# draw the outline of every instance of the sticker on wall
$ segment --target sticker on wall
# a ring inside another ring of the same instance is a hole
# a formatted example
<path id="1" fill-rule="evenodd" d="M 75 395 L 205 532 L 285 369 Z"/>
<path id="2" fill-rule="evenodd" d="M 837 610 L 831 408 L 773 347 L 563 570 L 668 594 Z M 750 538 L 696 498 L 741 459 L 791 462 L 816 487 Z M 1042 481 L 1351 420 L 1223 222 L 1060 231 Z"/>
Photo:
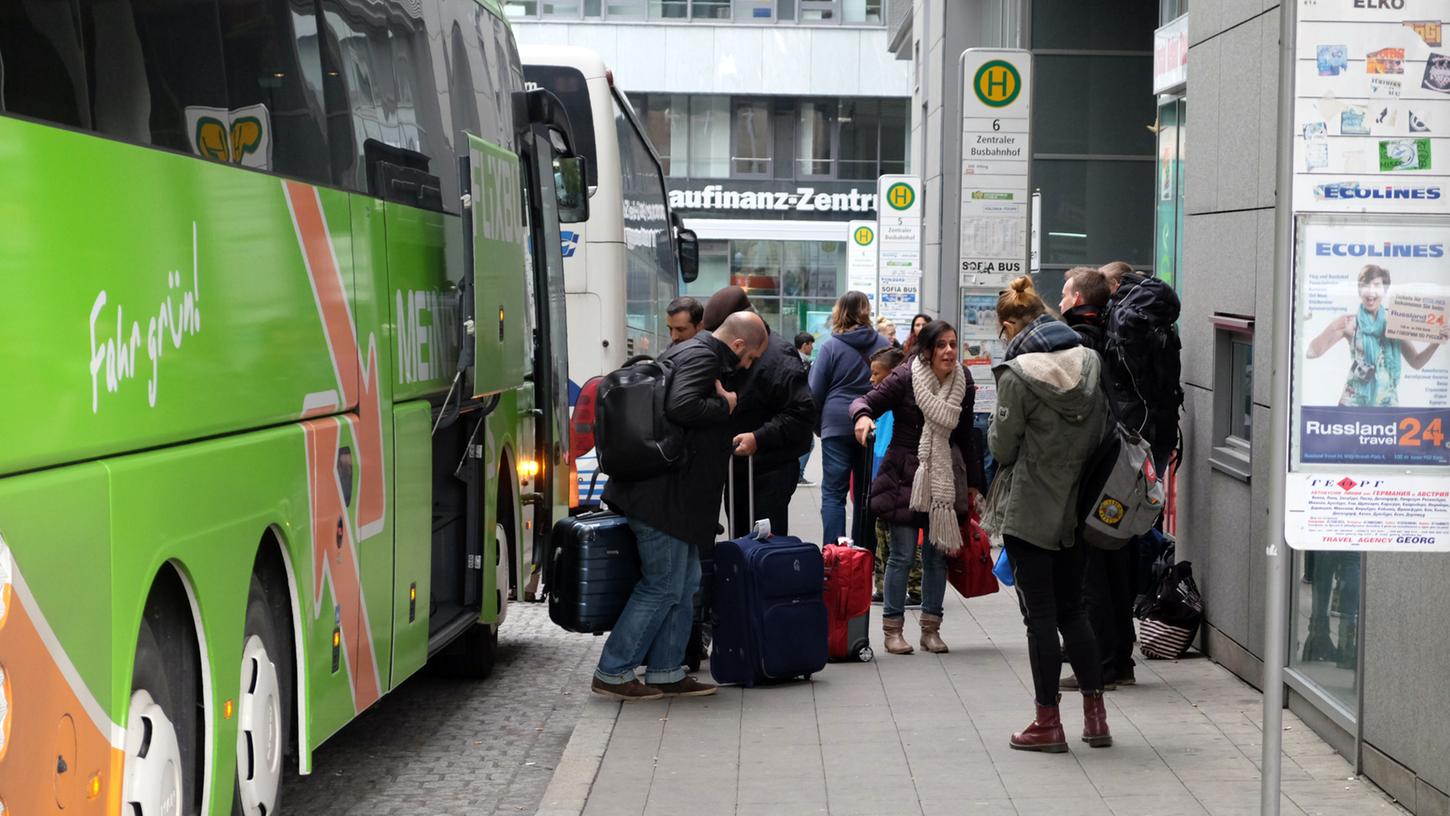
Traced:
<path id="1" fill-rule="evenodd" d="M 1347 54 L 1348 50 L 1346 45 L 1319 45 L 1317 49 L 1317 58 L 1318 72 L 1320 76 L 1337 76 L 1347 69 Z"/>
<path id="2" fill-rule="evenodd" d="M 1404 59 L 1405 53 L 1403 48 L 1383 48 L 1366 55 L 1366 73 L 1371 75 L 1378 74 L 1404 74 Z"/>
<path id="3" fill-rule="evenodd" d="M 1379 141 L 1379 167 L 1382 172 L 1407 171 L 1419 171 L 1431 169 L 1431 141 L 1427 138 L 1405 139 L 1383 140 Z"/>
<path id="4" fill-rule="evenodd" d="M 1327 127 L 1326 122 L 1307 122 L 1303 127 L 1303 132 L 1306 143 L 1306 170 L 1324 169 L 1328 164 L 1328 150 Z"/>
<path id="5" fill-rule="evenodd" d="M 1412 110 L 1408 111 L 1408 130 L 1412 133 L 1429 133 L 1430 129 L 1423 119 Z"/>
<path id="6" fill-rule="evenodd" d="M 1340 135 L 1369 135 L 1370 131 L 1367 119 L 1367 111 L 1363 106 L 1348 106 L 1341 114 L 1340 121 Z"/>
<path id="7" fill-rule="evenodd" d="M 1397 124 L 1398 116 L 1398 108 L 1391 106 L 1384 106 L 1375 118 L 1375 124 L 1380 125 L 1385 125 L 1393 129 Z"/>
<path id="8" fill-rule="evenodd" d="M 1426 20 L 1427 21 L 1403 21 L 1404 26 L 1412 29 L 1429 47 L 1442 47 L 1442 21 Z"/>
<path id="9" fill-rule="evenodd" d="M 1370 95 L 1374 97 L 1397 98 L 1401 97 L 1402 83 L 1400 79 L 1385 77 L 1387 76 L 1369 76 Z"/>
<path id="10" fill-rule="evenodd" d="M 1422 88 L 1439 93 L 1450 94 L 1450 56 L 1437 53 L 1431 53 L 1427 60 L 1422 82 Z"/>

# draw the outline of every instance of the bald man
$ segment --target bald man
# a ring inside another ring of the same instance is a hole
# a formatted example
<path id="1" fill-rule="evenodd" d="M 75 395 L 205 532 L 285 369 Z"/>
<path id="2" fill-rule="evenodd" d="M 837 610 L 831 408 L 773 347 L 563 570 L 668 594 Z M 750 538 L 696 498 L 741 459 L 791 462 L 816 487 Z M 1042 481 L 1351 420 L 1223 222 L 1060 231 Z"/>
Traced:
<path id="1" fill-rule="evenodd" d="M 611 509 L 625 516 L 636 538 L 642 576 L 604 646 L 592 683 L 593 693 L 626 701 L 656 699 L 665 696 L 703 696 L 715 693 L 716 687 L 686 674 L 683 663 L 693 621 L 693 600 L 700 581 L 699 547 L 714 540 L 720 500 L 731 454 L 730 418 L 738 398 L 721 384 L 735 369 L 749 369 L 767 347 L 767 329 L 758 314 L 741 312 L 729 315 L 714 333 L 702 331 L 690 340 L 673 345 L 659 357 L 672 373 L 661 419 L 681 427 L 689 455 L 679 468 L 658 476 L 637 480 L 610 478 L 602 498 Z M 647 667 L 643 683 L 636 676 L 636 668 Z"/>

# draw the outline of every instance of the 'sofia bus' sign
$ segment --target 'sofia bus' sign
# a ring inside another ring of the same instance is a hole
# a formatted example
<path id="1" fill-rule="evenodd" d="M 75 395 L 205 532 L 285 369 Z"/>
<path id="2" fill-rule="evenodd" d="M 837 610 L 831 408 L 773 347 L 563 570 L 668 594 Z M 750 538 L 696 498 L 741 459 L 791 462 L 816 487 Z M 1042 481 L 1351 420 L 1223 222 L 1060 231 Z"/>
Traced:
<path id="1" fill-rule="evenodd" d="M 823 192 L 814 187 L 800 186 L 791 191 L 725 189 L 722 185 L 712 184 L 699 189 L 675 189 L 668 193 L 671 208 L 698 211 L 777 211 L 870 213 L 876 210 L 877 196 L 875 192 L 862 192 L 854 187 L 845 192 L 835 191 Z"/>

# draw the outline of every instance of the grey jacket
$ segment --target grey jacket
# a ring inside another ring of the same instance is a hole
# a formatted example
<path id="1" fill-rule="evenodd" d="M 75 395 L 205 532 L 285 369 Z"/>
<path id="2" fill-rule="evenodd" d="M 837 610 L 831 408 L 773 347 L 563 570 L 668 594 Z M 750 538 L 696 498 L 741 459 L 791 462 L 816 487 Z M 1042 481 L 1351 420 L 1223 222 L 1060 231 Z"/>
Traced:
<path id="1" fill-rule="evenodd" d="M 983 526 L 1051 551 L 1073 546 L 1077 523 L 1076 512 L 1078 482 L 1086 461 L 1100 443 L 1105 428 L 1106 404 L 1100 383 L 1101 362 L 1097 353 L 1081 346 L 1056 351 L 1024 354 L 994 367 L 999 399 L 989 427 L 989 447 L 1000 468 L 991 490 Z"/>

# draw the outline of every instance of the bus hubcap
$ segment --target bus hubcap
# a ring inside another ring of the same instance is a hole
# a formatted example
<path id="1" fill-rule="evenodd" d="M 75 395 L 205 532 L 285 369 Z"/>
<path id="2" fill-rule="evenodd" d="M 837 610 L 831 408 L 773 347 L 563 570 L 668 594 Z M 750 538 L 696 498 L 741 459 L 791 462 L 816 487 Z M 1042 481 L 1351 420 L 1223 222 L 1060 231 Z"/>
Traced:
<path id="1" fill-rule="evenodd" d="M 245 643 L 242 663 L 240 700 L 238 708 L 238 772 L 240 796 L 244 812 L 260 816 L 272 811 L 281 779 L 281 718 L 283 709 L 276 666 L 269 658 L 263 640 L 252 634 Z"/>
<path id="2" fill-rule="evenodd" d="M 182 805 L 181 764 L 178 739 L 172 722 L 146 689 L 137 689 L 132 695 L 126 735 L 123 783 L 123 800 L 131 807 L 125 812 L 148 816 L 178 816 Z"/>

